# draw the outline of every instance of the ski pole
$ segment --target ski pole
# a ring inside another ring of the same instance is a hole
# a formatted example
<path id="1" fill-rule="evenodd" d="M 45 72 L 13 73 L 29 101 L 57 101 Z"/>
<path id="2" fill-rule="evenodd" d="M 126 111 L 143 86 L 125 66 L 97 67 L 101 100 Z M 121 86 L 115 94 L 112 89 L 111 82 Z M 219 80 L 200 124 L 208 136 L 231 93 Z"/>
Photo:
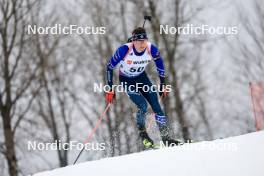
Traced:
<path id="1" fill-rule="evenodd" d="M 89 142 L 93 137 L 93 136 L 100 125 L 102 121 L 102 120 L 106 114 L 106 113 L 108 110 L 111 104 L 112 103 L 108 103 L 107 107 L 105 109 L 96 123 L 95 127 L 93 129 L 89 135 L 87 139 L 84 143 L 85 144 Z M 84 150 L 85 147 L 83 147 L 81 151 L 79 153 L 73 164 L 74 165 L 78 160 L 80 156 Z"/>

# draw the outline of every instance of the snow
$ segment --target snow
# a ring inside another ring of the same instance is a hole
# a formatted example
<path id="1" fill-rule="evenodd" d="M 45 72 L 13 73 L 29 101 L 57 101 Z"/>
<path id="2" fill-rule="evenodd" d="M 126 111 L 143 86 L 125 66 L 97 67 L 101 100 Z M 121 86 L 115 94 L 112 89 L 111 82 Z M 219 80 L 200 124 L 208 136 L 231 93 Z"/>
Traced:
<path id="1" fill-rule="evenodd" d="M 260 131 L 239 136 L 211 141 L 200 142 L 176 147 L 164 148 L 157 150 L 153 150 L 137 153 L 116 157 L 103 159 L 69 166 L 53 170 L 35 174 L 34 176 L 71 176 L 75 175 L 80 176 L 94 175 L 99 176 L 114 176 L 118 175 L 133 176 L 150 175 L 169 176 L 167 175 L 178 176 L 264 176 L 264 131 Z"/>

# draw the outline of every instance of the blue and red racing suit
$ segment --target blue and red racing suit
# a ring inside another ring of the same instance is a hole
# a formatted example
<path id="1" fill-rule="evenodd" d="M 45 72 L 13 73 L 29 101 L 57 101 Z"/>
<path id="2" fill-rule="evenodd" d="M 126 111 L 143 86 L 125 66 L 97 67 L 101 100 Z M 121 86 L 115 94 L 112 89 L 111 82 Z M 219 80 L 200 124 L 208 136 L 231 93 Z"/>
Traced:
<path id="1" fill-rule="evenodd" d="M 153 60 L 155 63 L 160 79 L 161 84 L 164 84 L 165 80 L 165 69 L 164 65 L 163 60 L 156 46 L 155 46 L 149 42 L 145 50 L 139 53 L 136 50 L 132 43 L 127 43 L 121 46 L 117 49 L 115 53 L 108 62 L 107 67 L 107 84 L 112 87 L 113 81 L 113 70 L 119 63 L 119 80 L 122 85 L 126 85 L 128 86 L 133 85 L 140 84 L 144 86 L 153 86 L 147 75 L 145 71 L 146 66 Z M 167 119 L 159 104 L 158 97 L 156 91 L 148 90 L 150 91 L 143 91 L 143 89 L 138 89 L 138 91 L 134 91 L 126 90 L 127 94 L 132 101 L 138 108 L 136 119 L 137 126 L 140 130 L 145 129 L 145 115 L 147 111 L 148 102 L 155 114 L 155 118 L 161 133 L 161 136 L 165 136 L 168 135 L 168 130 Z"/>

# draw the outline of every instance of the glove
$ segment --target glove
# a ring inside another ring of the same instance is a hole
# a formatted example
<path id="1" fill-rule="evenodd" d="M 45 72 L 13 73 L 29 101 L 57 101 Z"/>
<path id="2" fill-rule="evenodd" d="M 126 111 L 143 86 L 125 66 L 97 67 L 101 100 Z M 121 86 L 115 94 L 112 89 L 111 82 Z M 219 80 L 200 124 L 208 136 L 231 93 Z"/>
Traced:
<path id="1" fill-rule="evenodd" d="M 159 91 L 159 95 L 164 98 L 169 95 L 167 94 L 169 93 L 166 89 L 166 88 L 165 84 L 160 84 Z"/>
<path id="2" fill-rule="evenodd" d="M 106 92 L 105 97 L 106 102 L 108 103 L 112 103 L 114 98 L 115 98 L 115 92 L 113 91 L 109 91 L 111 92 Z"/>

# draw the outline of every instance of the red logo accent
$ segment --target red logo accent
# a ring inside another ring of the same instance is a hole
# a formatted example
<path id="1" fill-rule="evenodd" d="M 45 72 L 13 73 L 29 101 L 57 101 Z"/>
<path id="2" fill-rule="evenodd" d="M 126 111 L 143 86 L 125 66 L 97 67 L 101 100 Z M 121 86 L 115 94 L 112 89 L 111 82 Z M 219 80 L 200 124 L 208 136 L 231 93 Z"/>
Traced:
<path id="1" fill-rule="evenodd" d="M 132 64 L 132 60 L 127 60 L 127 64 Z"/>

